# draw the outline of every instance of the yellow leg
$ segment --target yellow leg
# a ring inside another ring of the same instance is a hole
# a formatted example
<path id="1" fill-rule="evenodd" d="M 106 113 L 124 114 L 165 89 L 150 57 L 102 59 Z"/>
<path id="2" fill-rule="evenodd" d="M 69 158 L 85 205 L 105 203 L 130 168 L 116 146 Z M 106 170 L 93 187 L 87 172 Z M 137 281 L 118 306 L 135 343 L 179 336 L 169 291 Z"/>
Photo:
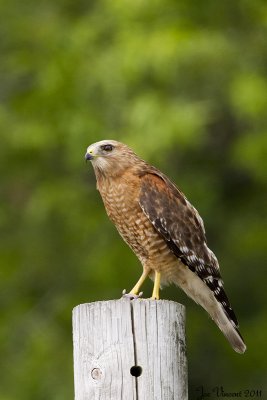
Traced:
<path id="1" fill-rule="evenodd" d="M 149 273 L 149 271 L 143 271 L 142 275 L 141 276 L 135 286 L 134 286 L 130 292 L 130 294 L 138 295 L 141 287 L 147 277 Z"/>
<path id="2" fill-rule="evenodd" d="M 160 284 L 161 274 L 159 272 L 155 271 L 155 277 L 153 291 L 151 299 L 155 299 L 159 300 L 159 294 Z"/>

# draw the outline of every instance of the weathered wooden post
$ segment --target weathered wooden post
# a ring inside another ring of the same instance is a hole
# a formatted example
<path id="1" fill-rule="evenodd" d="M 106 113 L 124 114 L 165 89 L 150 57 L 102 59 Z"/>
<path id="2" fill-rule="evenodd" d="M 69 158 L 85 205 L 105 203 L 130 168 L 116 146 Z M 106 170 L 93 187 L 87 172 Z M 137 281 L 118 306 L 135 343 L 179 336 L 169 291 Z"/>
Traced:
<path id="1" fill-rule="evenodd" d="M 75 400 L 187 400 L 187 366 L 185 350 L 185 313 L 184 306 L 173 301 L 140 299 L 135 300 L 122 299 L 84 304 L 75 307 L 73 311 L 74 370 L 75 392 Z"/>

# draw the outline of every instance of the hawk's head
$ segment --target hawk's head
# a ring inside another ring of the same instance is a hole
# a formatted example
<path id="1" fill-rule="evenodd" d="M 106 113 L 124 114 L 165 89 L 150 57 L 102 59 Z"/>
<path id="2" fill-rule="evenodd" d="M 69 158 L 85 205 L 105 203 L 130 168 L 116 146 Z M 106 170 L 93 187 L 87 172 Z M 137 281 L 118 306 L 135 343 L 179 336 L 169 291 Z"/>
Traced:
<path id="1" fill-rule="evenodd" d="M 129 167 L 134 165 L 138 160 L 140 163 L 140 159 L 137 156 L 129 147 L 122 143 L 114 140 L 103 140 L 90 145 L 87 149 L 85 156 L 86 161 L 90 160 L 91 161 L 97 175 L 101 174 L 107 176 L 114 176 L 119 174 Z"/>

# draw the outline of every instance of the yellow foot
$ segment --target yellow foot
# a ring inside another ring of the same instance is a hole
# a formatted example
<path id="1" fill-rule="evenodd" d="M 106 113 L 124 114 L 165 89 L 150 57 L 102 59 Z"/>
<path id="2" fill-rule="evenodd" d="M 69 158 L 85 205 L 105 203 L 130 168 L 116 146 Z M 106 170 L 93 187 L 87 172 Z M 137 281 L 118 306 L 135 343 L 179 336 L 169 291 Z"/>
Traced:
<path id="1" fill-rule="evenodd" d="M 132 299 L 140 298 L 142 296 L 143 292 L 140 292 L 140 289 L 145 280 L 148 275 L 150 271 L 148 270 L 144 270 L 141 276 L 136 284 L 129 293 L 126 293 L 126 292 L 125 288 L 122 293 L 124 297 Z"/>
<path id="2" fill-rule="evenodd" d="M 141 297 L 143 294 L 143 292 L 140 292 L 139 294 L 131 292 L 127 293 L 125 288 L 122 293 L 123 296 L 121 297 L 125 298 L 129 298 L 131 300 L 141 298 Z"/>

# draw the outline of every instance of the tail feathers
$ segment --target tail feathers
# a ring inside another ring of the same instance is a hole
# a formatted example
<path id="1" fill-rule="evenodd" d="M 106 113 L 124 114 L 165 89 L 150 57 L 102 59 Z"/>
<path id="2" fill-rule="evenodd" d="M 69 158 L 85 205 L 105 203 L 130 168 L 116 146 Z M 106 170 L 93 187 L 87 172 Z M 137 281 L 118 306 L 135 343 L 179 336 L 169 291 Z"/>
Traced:
<path id="1" fill-rule="evenodd" d="M 223 307 L 219 300 L 215 296 L 213 291 L 193 272 L 186 268 L 180 268 L 179 275 L 176 276 L 175 283 L 183 289 L 187 295 L 193 299 L 197 303 L 201 305 L 208 313 L 217 325 L 229 342 L 234 350 L 239 353 L 244 353 L 246 349 L 246 346 L 237 328 L 238 328 L 237 320 L 231 307 Z M 231 305 L 225 304 L 225 298 L 223 304 L 227 306 Z"/>
<path id="2" fill-rule="evenodd" d="M 241 335 L 236 327 L 234 327 L 232 323 L 228 318 L 225 313 L 222 307 L 218 302 L 217 304 L 217 308 L 216 306 L 214 311 L 216 311 L 210 314 L 214 321 L 227 339 L 231 345 L 234 350 L 239 353 L 244 353 L 246 350 L 246 346 Z"/>
<path id="3" fill-rule="evenodd" d="M 227 296 L 225 292 L 221 281 L 214 279 L 210 282 L 205 282 L 212 292 L 214 296 L 214 305 L 211 304 L 210 310 L 207 309 L 214 321 L 225 336 L 228 340 L 235 351 L 239 353 L 244 353 L 246 349 L 243 339 L 237 328 L 238 328 L 238 322 L 234 312 L 231 306 Z"/>

